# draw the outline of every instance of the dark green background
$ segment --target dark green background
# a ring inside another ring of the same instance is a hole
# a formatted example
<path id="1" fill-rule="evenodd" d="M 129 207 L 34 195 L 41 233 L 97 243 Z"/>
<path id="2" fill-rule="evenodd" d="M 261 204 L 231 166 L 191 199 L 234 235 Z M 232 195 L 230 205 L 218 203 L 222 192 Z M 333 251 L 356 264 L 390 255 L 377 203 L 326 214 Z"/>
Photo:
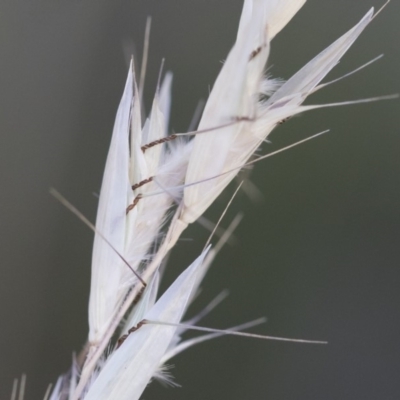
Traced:
<path id="1" fill-rule="evenodd" d="M 237 246 L 224 249 L 206 279 L 203 292 L 193 309 L 194 313 L 223 289 L 230 288 L 231 296 L 204 321 L 204 325 L 223 328 L 266 315 L 270 321 L 254 331 L 272 335 L 329 340 L 328 346 L 291 344 L 236 338 L 221 338 L 189 350 L 174 360 L 173 372 L 182 389 L 165 389 L 154 383 L 143 399 L 268 399 L 281 400 L 340 399 L 387 400 L 400 398 L 399 298 L 400 174 L 399 100 L 317 111 L 293 119 L 272 134 L 272 145 L 264 146 L 263 153 L 330 127 L 332 133 L 257 165 L 251 177 L 264 195 L 264 203 L 254 204 L 242 194 L 236 200 L 223 226 L 241 209 L 246 216 L 236 233 Z M 0 6 L 0 193 L 0 399 L 9 399 L 13 378 L 24 372 L 28 375 L 27 399 L 40 399 L 48 384 L 69 367 L 73 350 L 79 350 L 85 339 L 92 233 L 48 194 L 49 187 L 57 188 L 93 221 L 97 200 L 91 193 L 98 192 L 114 118 L 127 71 L 123 48 L 141 52 L 146 16 L 153 15 L 146 98 L 148 108 L 154 91 L 161 58 L 166 56 L 166 67 L 175 73 L 171 127 L 179 132 L 187 128 L 198 99 L 206 96 L 234 39 L 243 0 L 2 0 Z M 373 66 L 315 96 L 310 102 L 330 102 L 400 92 L 399 22 L 400 3 L 396 0 L 373 22 L 330 77 L 336 77 L 384 52 L 386 57 Z M 383 1 L 359 0 L 310 0 L 286 29 L 274 40 L 269 64 L 273 75 L 286 78 L 353 25 L 374 5 L 379 7 Z M 195 241 L 181 243 L 171 259 L 168 283 L 198 254 L 209 234 L 197 225 L 183 235 Z M 228 198 L 227 193 L 206 216 L 215 221 Z"/>

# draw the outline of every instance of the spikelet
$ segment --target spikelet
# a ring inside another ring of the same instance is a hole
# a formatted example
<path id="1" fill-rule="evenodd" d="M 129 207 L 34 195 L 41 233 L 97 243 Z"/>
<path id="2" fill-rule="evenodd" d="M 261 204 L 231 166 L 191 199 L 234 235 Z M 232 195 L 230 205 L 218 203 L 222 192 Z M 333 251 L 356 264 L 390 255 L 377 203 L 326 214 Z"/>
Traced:
<path id="1" fill-rule="evenodd" d="M 108 239 L 134 270 L 139 270 L 140 265 L 148 259 L 149 254 L 163 224 L 166 213 L 175 200 L 171 193 L 165 192 L 156 197 L 145 197 L 146 193 L 160 187 L 173 188 L 182 183 L 192 145 L 184 141 L 179 141 L 166 150 L 161 146 L 154 146 L 143 153 L 142 146 L 166 135 L 166 118 L 162 110 L 169 112 L 171 76 L 167 75 L 159 93 L 155 96 L 150 116 L 142 128 L 140 100 L 131 62 L 125 89 L 118 113 L 114 132 L 106 165 L 100 197 L 96 228 Z M 90 332 L 89 340 L 94 347 L 101 339 L 130 288 L 139 282 L 137 278 L 116 253 L 102 238 L 96 235 L 93 253 L 91 295 L 89 309 Z M 181 195 L 174 192 L 177 198 Z M 130 138 L 130 152 L 128 145 Z"/>
<path id="2" fill-rule="evenodd" d="M 209 132 L 196 136 L 193 141 L 193 152 L 190 159 L 186 176 L 183 202 L 179 218 L 171 229 L 169 248 L 173 246 L 184 229 L 202 214 L 231 181 L 277 125 L 296 114 L 319 107 L 317 106 L 300 107 L 302 103 L 316 88 L 319 83 L 337 63 L 373 18 L 373 9 L 353 28 L 316 57 L 285 83 L 280 86 L 266 101 L 259 98 L 278 86 L 277 82 L 268 78 L 263 79 L 263 73 L 271 40 L 305 2 L 294 1 L 261 1 L 255 2 L 245 1 L 236 44 L 231 51 L 216 81 L 207 103 L 200 123 L 199 130 L 222 125 L 237 118 L 239 123 L 228 126 L 215 132 Z M 207 161 L 203 158 L 207 153 Z M 247 117 L 241 122 L 242 117 Z"/>
<path id="3" fill-rule="evenodd" d="M 110 357 L 105 366 L 85 397 L 85 400 L 105 400 L 109 399 L 134 400 L 139 399 L 147 384 L 156 372 L 159 366 L 161 358 L 167 350 L 177 328 L 169 326 L 155 325 L 144 325 L 128 336 L 122 346 Z M 175 322 L 179 322 L 185 311 L 196 280 L 196 275 L 201 267 L 206 253 L 203 253 L 192 265 L 183 272 L 158 301 L 144 316 L 145 319 Z"/>
<path id="4" fill-rule="evenodd" d="M 130 67 L 123 95 L 118 110 L 101 188 L 93 251 L 91 288 L 89 307 L 89 341 L 83 363 L 74 360 L 70 373 L 59 378 L 49 400 L 119 400 L 138 399 L 152 378 L 162 376 L 167 361 L 190 346 L 221 335 L 221 330 L 182 342 L 181 336 L 188 326 L 196 324 L 204 313 L 184 325 L 179 325 L 216 253 L 238 222 L 238 217 L 214 249 L 204 251 L 176 280 L 157 301 L 158 286 L 162 275 L 161 265 L 185 228 L 200 217 L 236 175 L 277 125 L 293 115 L 320 107 L 336 105 L 302 106 L 307 97 L 324 86 L 319 83 L 337 63 L 373 18 L 373 9 L 353 28 L 317 56 L 285 83 L 265 76 L 264 72 L 272 40 L 304 4 L 306 0 L 245 0 L 235 43 L 226 60 L 209 96 L 195 138 L 186 141 L 177 135 L 168 136 L 172 75 L 168 72 L 155 96 L 149 117 L 142 122 L 141 95 L 137 87 L 133 63 Z M 259 320 L 232 329 L 236 331 L 255 325 Z M 221 295 L 206 311 L 211 310 L 225 295 Z M 169 210 L 176 206 L 174 214 L 169 221 Z M 111 338 L 116 336 L 121 338 L 115 343 Z"/>

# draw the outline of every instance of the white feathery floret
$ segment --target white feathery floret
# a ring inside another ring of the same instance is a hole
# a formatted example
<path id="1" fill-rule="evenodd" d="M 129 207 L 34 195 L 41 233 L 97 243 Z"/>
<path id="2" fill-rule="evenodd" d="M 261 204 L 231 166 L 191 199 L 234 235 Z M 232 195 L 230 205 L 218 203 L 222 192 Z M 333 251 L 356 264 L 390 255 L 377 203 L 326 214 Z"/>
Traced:
<path id="1" fill-rule="evenodd" d="M 124 92 L 118 109 L 101 188 L 96 223 L 96 228 L 110 241 L 117 251 L 123 254 L 125 248 L 126 210 L 130 188 L 129 173 L 129 141 L 130 115 L 133 96 L 133 74 L 130 68 Z M 100 341 L 115 312 L 120 298 L 119 292 L 121 281 L 127 267 L 112 248 L 108 246 L 100 236 L 96 234 L 93 247 L 91 285 L 89 305 L 89 340 L 93 345 Z"/>
<path id="2" fill-rule="evenodd" d="M 305 99 L 316 90 L 316 86 L 332 69 L 373 18 L 373 9 L 353 28 L 316 57 L 285 83 L 280 85 L 267 78 L 263 80 L 262 75 L 269 48 L 269 26 L 275 22 L 269 16 L 279 16 L 273 7 L 281 10 L 280 2 L 255 2 L 251 8 L 245 1 L 238 39 L 219 75 L 206 106 L 200 125 L 198 130 L 224 124 L 231 118 L 249 117 L 249 119 L 224 128 L 198 135 L 194 140 L 194 147 L 186 176 L 182 210 L 179 219 L 172 228 L 171 247 L 186 227 L 200 216 L 231 181 L 277 125 L 288 118 L 301 112 L 322 106 L 301 106 Z M 262 46 L 258 46 L 250 38 L 259 38 L 262 31 L 267 31 L 267 42 Z M 267 100 L 259 100 L 259 96 L 276 89 Z M 272 13 L 264 17 L 262 11 L 266 3 Z M 255 15 L 245 29 L 250 9 Z M 234 96 L 235 86 L 241 87 L 240 96 Z M 230 70 L 231 62 L 240 63 L 238 68 Z M 241 66 L 240 61 L 246 59 L 247 69 Z M 207 151 L 209 156 L 206 163 L 203 156 Z M 235 55 L 239 48 L 241 52 L 241 58 Z M 239 47 L 245 43 L 248 47 Z M 251 54 L 247 59 L 245 54 Z M 287 20 L 287 15 L 282 20 Z"/>
<path id="3" fill-rule="evenodd" d="M 138 400 L 146 386 L 158 369 L 162 357 L 166 351 L 172 339 L 177 327 L 145 324 L 128 336 L 120 348 L 115 351 L 107 361 L 104 367 L 84 398 L 84 400 Z M 186 309 L 193 286 L 196 281 L 196 275 L 201 268 L 206 252 L 199 256 L 175 281 L 151 309 L 143 316 L 147 320 L 166 321 L 174 323 L 179 323 Z"/>
<path id="4" fill-rule="evenodd" d="M 164 137 L 167 131 L 166 118 L 162 111 L 169 112 L 170 104 L 170 92 L 172 75 L 167 75 L 162 86 L 154 99 L 150 116 L 142 129 L 141 124 L 141 106 L 132 66 L 131 65 L 124 95 L 120 107 L 117 118 L 118 125 L 113 136 L 103 181 L 96 227 L 111 242 L 133 269 L 139 271 L 140 265 L 150 258 L 152 248 L 164 223 L 167 212 L 176 199 L 181 197 L 181 191 L 172 190 L 173 194 L 167 189 L 178 187 L 183 181 L 192 145 L 182 140 L 167 149 L 163 146 L 154 146 L 143 152 L 142 146 Z M 139 281 L 136 277 L 104 240 L 96 236 L 93 257 L 91 298 L 89 316 L 91 323 L 90 342 L 94 345 L 98 342 L 130 288 Z M 160 188 L 166 188 L 165 192 L 156 197 L 145 197 L 146 193 Z M 113 203 L 108 199 L 117 197 L 125 200 Z M 117 183 L 111 183 L 112 178 L 117 181 L 119 190 L 115 192 L 114 187 Z M 118 177 L 114 171 L 118 162 Z M 108 202 L 108 207 L 101 207 L 104 202 Z M 123 126 L 118 120 L 123 119 Z M 118 145 L 112 146 L 115 141 Z"/>

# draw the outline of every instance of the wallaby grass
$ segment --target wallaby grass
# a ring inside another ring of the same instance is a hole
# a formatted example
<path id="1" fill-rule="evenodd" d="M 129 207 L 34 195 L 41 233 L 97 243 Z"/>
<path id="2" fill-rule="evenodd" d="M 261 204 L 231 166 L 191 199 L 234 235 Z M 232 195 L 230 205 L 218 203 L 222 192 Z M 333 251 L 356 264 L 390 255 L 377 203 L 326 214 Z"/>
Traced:
<path id="1" fill-rule="evenodd" d="M 266 181 L 269 176 L 270 180 L 266 189 L 269 213 L 267 211 L 267 217 L 264 216 L 264 207 L 258 208 L 256 217 L 251 219 L 251 223 L 244 220 L 245 225 L 241 227 L 245 233 L 242 237 L 250 237 L 249 242 L 249 250 L 244 255 L 240 255 L 242 263 L 248 264 L 250 259 L 257 265 L 266 265 L 261 273 L 266 273 L 265 269 L 272 268 L 271 265 L 286 265 L 284 272 L 276 271 L 277 267 L 274 268 L 276 275 L 272 277 L 268 274 L 268 281 L 272 280 L 281 290 L 275 289 L 270 287 L 270 291 L 263 288 L 258 290 L 267 292 L 266 303 L 268 298 L 273 297 L 269 292 L 275 293 L 279 299 L 278 304 L 283 305 L 290 301 L 284 295 L 291 297 L 294 296 L 292 302 L 296 303 L 297 311 L 302 307 L 297 303 L 295 293 L 303 293 L 305 299 L 301 305 L 305 306 L 309 305 L 313 310 L 322 308 L 322 304 L 317 306 L 312 306 L 313 301 L 308 291 L 298 288 L 298 282 L 309 282 L 301 272 L 301 266 L 306 269 L 306 265 L 311 261 L 315 262 L 314 266 L 307 266 L 309 273 L 304 275 L 313 276 L 313 279 L 322 279 L 322 285 L 327 284 L 325 279 L 320 275 L 321 273 L 319 268 L 321 264 L 331 266 L 331 270 L 337 271 L 337 264 L 341 265 L 340 270 L 346 277 L 351 271 L 350 265 L 354 267 L 353 263 L 351 263 L 351 255 L 353 251 L 348 249 L 345 243 L 340 240 L 340 236 L 344 234 L 344 230 L 343 226 L 349 227 L 350 235 L 346 229 L 346 234 L 354 239 L 357 235 L 353 231 L 357 225 L 365 228 L 369 225 L 364 221 L 376 222 L 378 226 L 380 226 L 378 222 L 369 215 L 367 206 L 361 205 L 361 212 L 359 202 L 357 202 L 358 196 L 348 176 L 355 178 L 359 177 L 361 166 L 373 168 L 356 158 L 358 168 L 354 171 L 349 172 L 346 168 L 351 166 L 351 161 L 354 161 L 354 151 L 360 151 L 358 146 L 360 142 L 356 143 L 356 139 L 351 139 L 354 133 L 359 140 L 357 133 L 349 132 L 343 133 L 342 129 L 340 133 L 336 128 L 334 134 L 339 139 L 323 138 L 331 145 L 328 150 L 328 146 L 322 143 L 318 145 L 318 151 L 314 151 L 318 144 L 312 143 L 310 148 L 298 151 L 306 155 L 302 157 L 296 154 L 288 154 L 282 155 L 283 159 L 271 161 L 272 167 L 279 169 L 279 180 L 272 172 L 256 171 L 254 176 L 259 177 Z M 276 229 L 267 234 L 271 247 L 283 249 L 273 255 L 271 250 L 261 256 L 257 256 L 256 245 L 261 245 L 261 248 L 266 247 L 265 242 L 263 237 L 259 238 L 248 233 L 259 224 L 269 225 L 272 221 Z M 345 217 L 336 217 L 342 214 L 338 210 L 340 207 L 336 204 L 332 206 L 328 200 L 326 195 L 326 191 L 335 198 L 339 198 L 339 204 L 343 206 L 347 204 L 336 192 L 339 183 L 344 180 L 346 184 L 346 189 L 345 193 L 350 200 L 351 207 L 344 213 Z M 346 157 L 347 163 L 341 165 L 339 171 L 330 169 L 328 163 L 338 159 L 337 153 L 326 155 L 333 148 L 340 149 L 339 153 L 341 157 Z M 344 268 L 339 251 L 335 251 L 330 248 L 331 243 L 327 240 L 328 244 L 323 239 L 331 239 L 331 241 L 341 248 L 347 249 L 349 255 Z M 240 271 L 238 276 L 249 281 L 250 279 L 252 290 L 246 291 L 246 298 L 250 296 L 253 291 L 253 286 L 258 283 L 258 279 L 255 280 L 247 270 L 244 272 Z M 291 325 L 294 330 L 299 318 L 296 311 L 292 311 L 285 317 L 280 317 L 288 320 L 292 317 L 291 321 L 286 323 Z M 309 241 L 318 243 L 320 247 L 315 249 L 313 254 L 306 256 L 298 254 L 304 252 L 310 247 Z M 327 221 L 329 228 L 327 233 L 322 222 L 316 230 L 313 222 L 316 217 L 320 218 L 319 221 Z M 354 256 L 357 265 L 361 264 L 363 260 L 371 262 L 374 258 L 369 258 L 366 256 Z M 375 243 L 374 239 L 378 238 L 377 233 L 370 233 L 365 241 L 360 243 Z M 325 115 L 345 115 L 349 111 L 347 110 L 331 110 Z M 344 282 L 347 295 L 343 297 L 349 301 L 355 301 L 349 290 L 349 283 Z M 325 117 L 323 128 L 332 126 L 335 122 L 335 118 L 329 118 Z M 304 210 L 300 211 L 301 206 L 296 203 L 294 207 L 289 198 L 293 198 L 300 199 L 304 206 Z M 322 202 L 316 202 L 310 201 L 313 193 L 322 196 Z M 289 127 L 282 127 L 282 130 L 275 134 L 274 144 L 278 141 L 278 136 L 284 135 L 283 129 L 289 130 Z M 303 121 L 297 117 L 296 121 L 292 121 L 287 124 L 295 129 L 295 123 L 300 123 L 303 127 Z M 279 315 L 275 315 L 273 310 L 268 307 L 268 317 L 277 319 Z M 242 307 L 246 307 L 247 299 L 245 305 L 242 299 L 237 303 L 236 307 L 239 311 Z M 294 249 L 287 254 L 286 250 L 287 241 L 291 243 Z M 354 275 L 350 277 L 350 281 L 356 283 L 358 275 L 355 271 Z M 381 109 L 381 105 L 367 106 L 369 110 Z M 328 171 L 328 176 L 332 179 L 321 178 L 322 171 Z M 387 118 L 386 121 L 378 123 L 380 127 L 386 127 L 388 123 Z M 388 254 L 395 254 L 388 242 Z M 368 150 L 368 154 L 372 159 L 374 154 L 373 149 Z M 307 120 L 314 120 L 317 118 L 313 115 L 307 116 Z M 311 286 L 318 291 L 321 284 L 316 284 Z M 243 293 L 242 281 L 237 290 Z M 307 179 L 310 179 L 310 173 L 315 181 L 307 183 Z M 223 345 L 208 344 L 207 346 L 223 347 Z M 317 155 L 314 153 L 321 153 L 325 149 L 325 156 Z M 340 289 L 340 279 L 334 280 Z M 349 125 L 347 121 L 343 121 L 343 128 Z M 341 148 L 342 143 L 347 143 L 346 149 Z M 293 265 L 300 266 L 294 271 L 292 270 Z M 352 322 L 349 314 L 348 322 L 352 327 Z M 371 142 L 373 141 L 375 133 L 371 133 Z M 366 251 L 363 245 L 359 244 L 360 249 Z M 285 281 L 286 287 L 278 285 Z M 291 371 L 296 368 L 288 366 L 288 370 Z M 334 273 L 328 273 L 328 276 L 335 276 Z M 314 172 L 317 167 L 319 169 L 319 173 Z M 304 234 L 305 227 L 309 235 Z M 224 280 L 233 278 L 224 276 Z M 348 88 L 347 81 L 345 85 L 346 91 Z M 367 71 L 363 73 L 367 75 L 371 72 Z M 363 132 L 364 138 L 362 143 L 365 143 L 365 135 Z M 372 173 L 379 176 L 377 172 L 372 171 Z M 311 322 L 316 322 L 317 318 L 315 320 L 311 318 Z M 310 355 L 306 355 L 306 359 L 309 360 Z M 367 252 L 369 255 L 373 246 Z M 312 332 L 318 334 L 318 329 Z M 174 390 L 174 395 L 180 395 Z M 303 315 L 302 320 L 308 319 Z M 331 185 L 328 185 L 326 181 L 330 181 Z M 356 212 L 353 216 L 350 211 Z M 294 164 L 294 169 L 289 166 Z M 349 142 L 343 142 L 343 140 L 349 140 Z M 300 324 L 306 324 L 303 320 Z M 350 220 L 345 221 L 347 216 Z M 287 207 L 291 204 L 293 208 Z M 245 316 L 249 314 L 248 309 Z M 359 271 L 362 272 L 361 265 Z M 346 311 L 344 317 L 346 321 Z M 253 343 L 248 346 L 253 347 Z M 387 105 L 382 107 L 391 107 Z M 229 301 L 232 301 L 232 295 Z M 225 318 L 220 315 L 219 318 Z M 386 110 L 383 111 L 385 116 Z M 364 179 L 368 180 L 368 176 Z M 334 234 L 338 234 L 337 238 Z M 231 338 L 228 342 L 232 342 Z M 271 347 L 267 344 L 267 348 Z M 355 77 L 356 80 L 360 78 Z M 277 194 L 270 194 L 273 192 Z"/>

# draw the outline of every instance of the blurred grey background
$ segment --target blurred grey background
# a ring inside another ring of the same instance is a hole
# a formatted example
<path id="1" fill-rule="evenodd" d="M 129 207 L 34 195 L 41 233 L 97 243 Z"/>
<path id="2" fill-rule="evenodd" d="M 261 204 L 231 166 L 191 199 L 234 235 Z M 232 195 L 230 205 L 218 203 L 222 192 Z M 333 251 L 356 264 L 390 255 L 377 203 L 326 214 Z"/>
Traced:
<path id="1" fill-rule="evenodd" d="M 143 399 L 326 399 L 400 399 L 399 293 L 400 183 L 400 104 L 397 100 L 310 112 L 292 120 L 275 131 L 265 153 L 330 127 L 332 133 L 258 164 L 251 177 L 265 197 L 262 203 L 253 204 L 245 195 L 239 195 L 223 223 L 225 227 L 240 209 L 246 215 L 236 234 L 237 246 L 224 248 L 207 277 L 202 294 L 191 311 L 195 313 L 223 289 L 229 288 L 231 296 L 203 321 L 203 325 L 224 328 L 266 315 L 269 323 L 253 330 L 262 334 L 329 340 L 328 346 L 292 344 L 225 337 L 189 350 L 175 359 L 173 373 L 182 388 L 164 388 L 153 382 Z M 153 96 L 161 59 L 166 56 L 166 69 L 174 71 L 173 102 L 171 128 L 178 132 L 187 129 L 198 100 L 205 98 L 234 39 L 243 0 L 2 0 L 0 7 L 0 199 L 0 399 L 9 399 L 13 378 L 28 374 L 27 399 L 41 399 L 48 384 L 69 368 L 72 351 L 79 351 L 86 338 L 92 233 L 48 194 L 49 187 L 55 187 L 93 221 L 97 200 L 93 193 L 99 190 L 114 118 L 127 70 L 123 48 L 134 48 L 140 56 L 147 15 L 153 16 L 146 96 L 147 110 Z M 356 75 L 317 94 L 308 103 L 331 102 L 400 92 L 399 2 L 395 1 L 370 25 L 330 77 L 336 77 L 385 52 L 384 59 Z M 371 6 L 379 7 L 383 1 L 359 0 L 310 0 L 274 42 L 269 63 L 272 75 L 287 78 L 360 19 Z M 194 241 L 182 242 L 173 254 L 165 282 L 170 282 L 199 253 L 209 233 L 196 225 L 184 235 Z M 206 216 L 215 221 L 230 195 L 226 193 Z"/>

